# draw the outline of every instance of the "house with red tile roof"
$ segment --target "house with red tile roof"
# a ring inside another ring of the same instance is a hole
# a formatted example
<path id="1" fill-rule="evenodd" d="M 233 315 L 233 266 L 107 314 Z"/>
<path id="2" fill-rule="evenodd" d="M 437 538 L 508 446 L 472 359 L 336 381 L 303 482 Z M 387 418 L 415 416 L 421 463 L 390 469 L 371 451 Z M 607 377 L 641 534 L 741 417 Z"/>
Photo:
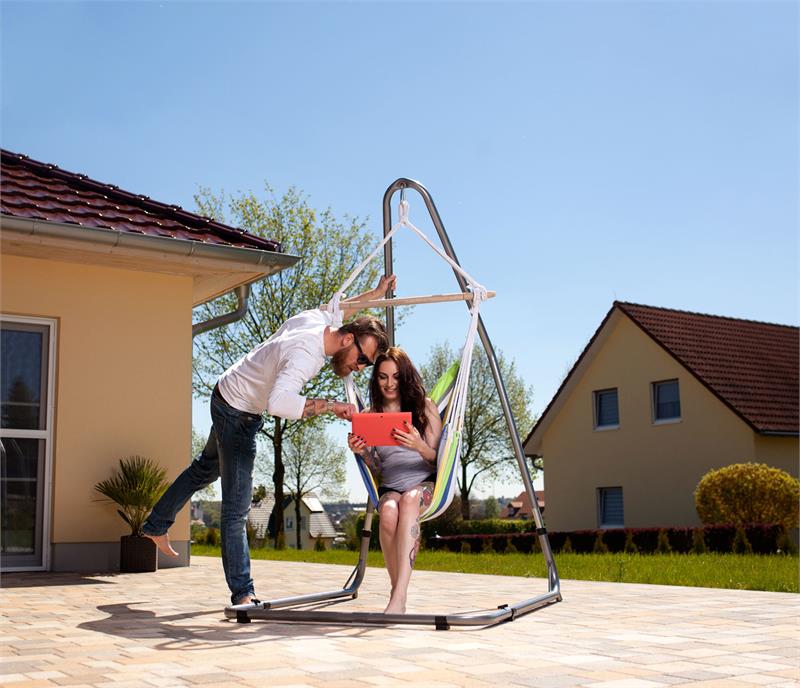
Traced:
<path id="1" fill-rule="evenodd" d="M 542 457 L 548 498 L 547 527 L 556 530 L 625 527 L 699 526 L 692 493 L 705 472 L 735 463 L 760 461 L 798 477 L 798 346 L 800 332 L 797 327 L 620 302 L 616 301 L 524 442 L 526 455 Z"/>
<path id="2" fill-rule="evenodd" d="M 534 519 L 532 503 L 527 491 L 523 491 L 515 498 L 509 501 L 500 512 L 499 518 L 529 520 Z M 544 491 L 536 490 L 536 498 L 540 513 L 544 515 L 545 507 L 545 496 Z"/>
<path id="3" fill-rule="evenodd" d="M 92 486 L 110 476 L 119 459 L 136 454 L 157 460 L 172 480 L 190 460 L 192 372 L 192 335 L 219 323 L 192 323 L 192 308 L 234 290 L 245 301 L 249 284 L 293 265 L 298 258 L 285 254 L 276 242 L 79 174 L 3 150 L 0 165 L 0 312 L 2 367 L 0 372 L 2 463 L 2 565 L 4 570 L 113 570 L 118 566 L 119 540 L 127 528 L 110 505 L 98 501 Z M 189 509 L 185 509 L 175 527 L 180 566 L 188 563 Z"/>

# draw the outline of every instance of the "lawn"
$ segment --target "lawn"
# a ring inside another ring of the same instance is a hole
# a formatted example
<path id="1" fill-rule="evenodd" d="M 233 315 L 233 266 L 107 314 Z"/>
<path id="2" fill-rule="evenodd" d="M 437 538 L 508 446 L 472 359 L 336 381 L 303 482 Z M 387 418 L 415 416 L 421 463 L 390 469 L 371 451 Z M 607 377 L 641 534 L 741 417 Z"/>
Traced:
<path id="1" fill-rule="evenodd" d="M 562 579 L 670 585 L 784 592 L 798 592 L 798 557 L 777 555 L 701 554 L 647 554 L 556 554 L 556 563 Z M 454 572 L 546 578 L 546 566 L 541 554 L 508 554 L 486 553 L 467 554 L 422 550 L 416 560 L 415 569 Z M 358 556 L 356 552 L 336 550 L 326 552 L 264 549 L 251 549 L 251 558 L 355 566 Z M 192 545 L 192 554 L 196 556 L 220 556 L 220 548 L 206 545 Z M 381 552 L 371 551 L 366 564 L 371 567 L 384 567 Z"/>

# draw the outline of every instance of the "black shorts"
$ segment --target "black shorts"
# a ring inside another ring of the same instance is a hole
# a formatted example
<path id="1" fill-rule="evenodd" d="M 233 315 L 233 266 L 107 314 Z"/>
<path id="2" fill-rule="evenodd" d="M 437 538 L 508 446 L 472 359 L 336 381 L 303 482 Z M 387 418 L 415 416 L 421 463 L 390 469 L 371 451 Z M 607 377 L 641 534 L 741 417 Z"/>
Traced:
<path id="1" fill-rule="evenodd" d="M 395 492 L 399 494 L 402 494 L 417 486 L 415 486 L 406 490 L 398 490 L 398 489 L 381 486 L 378 489 L 378 495 L 380 499 L 386 494 L 390 492 Z M 436 479 L 436 473 L 432 473 L 421 482 L 431 482 L 435 483 Z"/>

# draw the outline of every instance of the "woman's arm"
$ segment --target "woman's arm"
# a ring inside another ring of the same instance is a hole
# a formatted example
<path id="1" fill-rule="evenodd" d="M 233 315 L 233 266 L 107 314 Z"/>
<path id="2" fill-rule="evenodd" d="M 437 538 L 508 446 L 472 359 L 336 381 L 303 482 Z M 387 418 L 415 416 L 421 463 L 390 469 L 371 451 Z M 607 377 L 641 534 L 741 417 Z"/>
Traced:
<path id="1" fill-rule="evenodd" d="M 426 398 L 425 414 L 428 422 L 424 438 L 415 427 L 406 423 L 406 432 L 397 429 L 393 430 L 393 436 L 400 444 L 416 451 L 428 462 L 435 463 L 438 452 L 438 444 L 442 430 L 441 420 L 438 414 L 438 410 L 431 400 Z"/>

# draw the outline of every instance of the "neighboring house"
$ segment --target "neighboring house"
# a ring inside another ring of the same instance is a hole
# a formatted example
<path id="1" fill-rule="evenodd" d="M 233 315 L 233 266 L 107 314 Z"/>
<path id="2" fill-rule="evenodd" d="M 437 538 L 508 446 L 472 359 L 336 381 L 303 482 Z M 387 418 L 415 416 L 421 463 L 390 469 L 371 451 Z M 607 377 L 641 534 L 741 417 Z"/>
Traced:
<path id="1" fill-rule="evenodd" d="M 2 367 L 2 479 L 2 569 L 112 571 L 118 566 L 119 539 L 127 529 L 113 507 L 98 500 L 92 486 L 111 475 L 120 459 L 136 453 L 160 462 L 171 481 L 187 464 L 190 458 L 193 307 L 294 264 L 296 258 L 281 253 L 279 244 L 172 206 L 3 150 L 0 180 Z M 189 509 L 184 509 L 170 533 L 180 558 L 160 561 L 162 565 L 188 565 Z"/>
<path id="2" fill-rule="evenodd" d="M 762 462 L 798 477 L 798 327 L 780 325 L 617 302 L 615 303 L 525 441 L 526 455 L 543 457 L 548 499 L 547 528 L 562 531 L 603 527 L 695 526 L 699 524 L 692 493 L 706 471 L 741 462 Z"/>
<path id="3" fill-rule="evenodd" d="M 525 519 L 532 520 L 534 519 L 532 503 L 528 495 L 527 491 L 523 491 L 520 495 L 508 502 L 501 511 L 499 517 L 511 519 Z M 545 505 L 545 500 L 544 491 L 536 491 L 537 503 L 541 514 L 544 515 Z"/>
<path id="4" fill-rule="evenodd" d="M 260 546 L 264 541 L 270 537 L 269 532 L 269 524 L 275 502 L 274 497 L 269 495 L 265 498 L 252 504 L 248 517 L 248 521 L 249 527 L 255 532 L 255 544 Z"/>
<path id="5" fill-rule="evenodd" d="M 291 548 L 297 548 L 297 533 L 299 528 L 301 540 L 301 549 L 307 550 L 313 548 L 318 537 L 320 537 L 329 549 L 337 535 L 332 521 L 318 498 L 312 492 L 301 499 L 300 518 L 298 524 L 294 500 L 289 496 L 284 497 L 284 530 L 286 545 Z M 268 528 L 269 536 L 274 537 L 274 519 L 270 517 Z"/>

